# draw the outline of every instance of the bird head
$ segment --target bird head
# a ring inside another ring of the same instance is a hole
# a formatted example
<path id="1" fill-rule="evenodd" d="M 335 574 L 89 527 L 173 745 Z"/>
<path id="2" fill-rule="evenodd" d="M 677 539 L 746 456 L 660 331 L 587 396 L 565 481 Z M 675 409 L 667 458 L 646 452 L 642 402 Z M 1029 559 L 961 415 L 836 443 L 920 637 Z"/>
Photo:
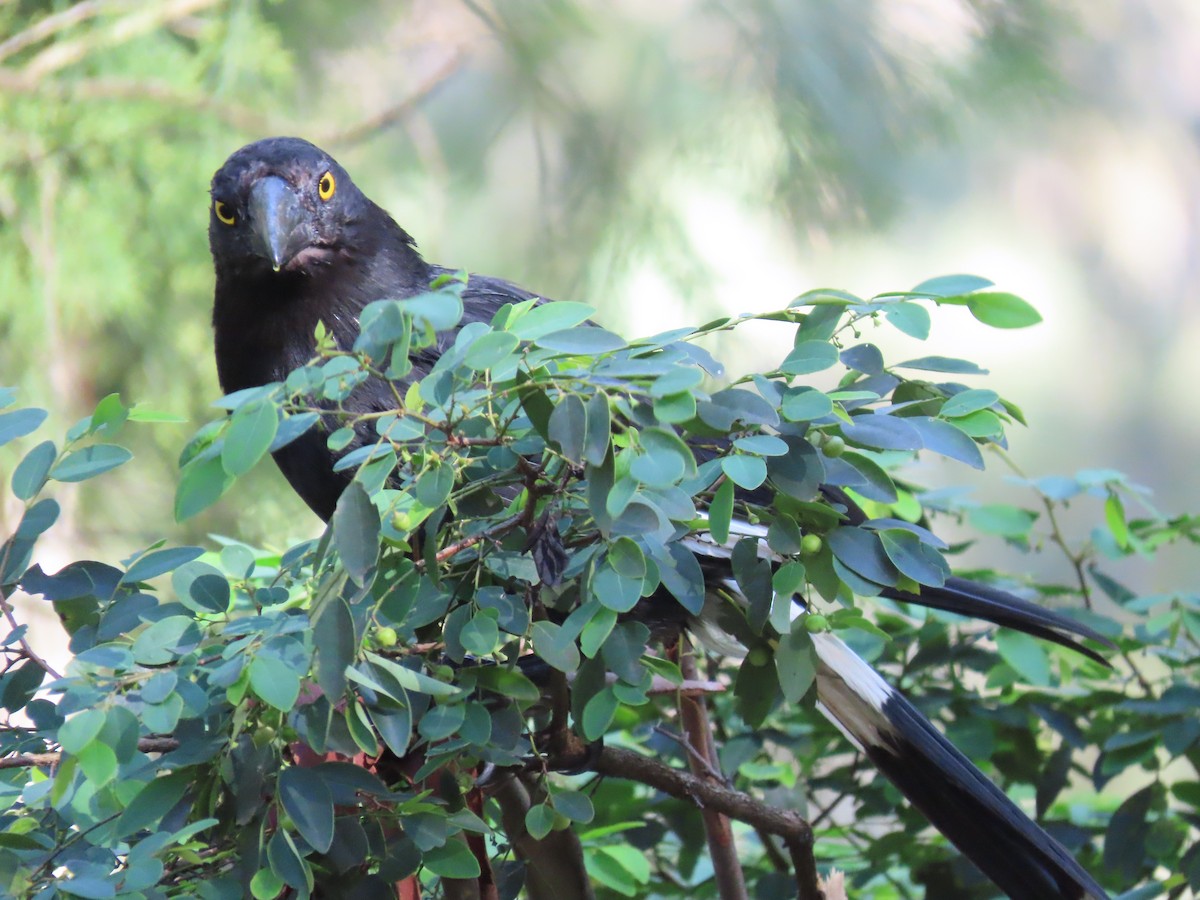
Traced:
<path id="1" fill-rule="evenodd" d="M 284 272 L 312 275 L 354 246 L 348 234 L 370 203 L 335 160 L 315 145 L 298 138 L 274 137 L 251 143 L 234 152 L 212 178 L 209 231 L 211 252 L 219 270 L 223 265 L 239 273 L 267 276 Z"/>

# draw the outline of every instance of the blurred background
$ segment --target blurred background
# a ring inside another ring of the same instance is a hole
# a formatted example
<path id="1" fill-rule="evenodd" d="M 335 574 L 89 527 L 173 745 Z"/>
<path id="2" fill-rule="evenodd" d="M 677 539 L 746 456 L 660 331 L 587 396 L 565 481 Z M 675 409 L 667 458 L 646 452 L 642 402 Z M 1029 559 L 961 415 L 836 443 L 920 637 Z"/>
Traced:
<path id="1" fill-rule="evenodd" d="M 857 0 L 836 4 L 812 0 L 582 0 L 363 2 L 212 0 L 43 2 L 0 0 L 0 382 L 19 386 L 22 402 L 51 408 L 57 435 L 107 394 L 188 417 L 188 425 L 128 426 L 123 438 L 139 459 L 94 484 L 57 489 L 65 520 L 41 545 L 45 568 L 88 555 L 115 561 L 161 537 L 186 544 L 217 532 L 276 549 L 319 528 L 269 463 L 215 509 L 181 526 L 171 520 L 177 454 L 219 396 L 211 349 L 208 178 L 241 143 L 272 134 L 298 134 L 324 146 L 413 235 L 430 260 L 509 278 L 549 297 L 591 302 L 607 325 L 633 337 L 723 314 L 777 308 L 808 288 L 837 287 L 867 296 L 957 271 L 984 275 L 1033 302 L 1046 321 L 1034 329 L 998 333 L 954 307 L 935 314 L 931 339 L 916 349 L 887 337 L 885 354 L 966 356 L 992 370 L 986 383 L 1023 407 L 1032 428 L 1012 431 L 1013 457 L 1030 476 L 1114 466 L 1150 488 L 1164 513 L 1200 508 L 1200 480 L 1193 475 L 1200 430 L 1192 385 L 1200 381 L 1200 5 L 1191 0 Z M 790 335 L 764 325 L 716 347 L 737 374 L 781 357 Z M 1200 565 L 1177 552 L 1127 575 L 1143 591 L 1194 581 Z M 1021 500 L 996 464 L 977 485 L 980 496 Z M 914 473 L 926 483 L 961 483 L 969 473 L 931 462 Z M 20 510 L 0 506 L 0 533 L 13 528 Z M 9 448 L 0 453 L 4 481 L 20 456 Z"/>

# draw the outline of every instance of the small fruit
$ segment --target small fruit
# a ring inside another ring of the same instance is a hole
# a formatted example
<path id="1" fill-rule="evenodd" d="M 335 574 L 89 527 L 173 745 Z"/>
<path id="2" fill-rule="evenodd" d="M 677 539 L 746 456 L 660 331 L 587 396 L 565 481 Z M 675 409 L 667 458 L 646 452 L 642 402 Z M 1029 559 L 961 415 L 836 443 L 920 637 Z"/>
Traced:
<path id="1" fill-rule="evenodd" d="M 747 663 L 754 666 L 759 667 L 765 666 L 770 661 L 770 656 L 767 650 L 761 647 L 758 647 L 751 650 L 747 656 Z"/>
<path id="2" fill-rule="evenodd" d="M 804 621 L 806 629 L 812 633 L 822 633 L 830 630 L 828 619 L 824 615 L 818 614 L 810 614 L 805 617 Z"/>
<path id="3" fill-rule="evenodd" d="M 846 445 L 844 439 L 839 436 L 835 435 L 830 437 L 821 448 L 825 455 L 831 458 L 835 458 L 840 456 L 846 451 Z"/>
<path id="4" fill-rule="evenodd" d="M 398 635 L 394 628 L 387 626 L 376 628 L 375 635 L 376 641 L 379 646 L 385 648 L 395 646 L 398 641 Z"/>
<path id="5" fill-rule="evenodd" d="M 812 556 L 819 552 L 822 548 L 823 544 L 823 538 L 819 535 L 810 533 L 803 536 L 801 543 L 801 554 L 807 556 Z"/>

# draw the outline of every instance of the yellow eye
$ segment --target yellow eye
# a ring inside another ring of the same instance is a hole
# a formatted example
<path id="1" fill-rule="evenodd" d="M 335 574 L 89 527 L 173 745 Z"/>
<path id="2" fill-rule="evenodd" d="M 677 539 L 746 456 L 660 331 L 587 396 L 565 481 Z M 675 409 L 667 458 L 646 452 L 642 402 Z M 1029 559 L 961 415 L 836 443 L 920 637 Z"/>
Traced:
<path id="1" fill-rule="evenodd" d="M 213 208 L 215 214 L 220 221 L 225 224 L 231 226 L 235 224 L 236 220 L 236 214 L 230 210 L 228 206 L 219 200 L 214 202 Z"/>
<path id="2" fill-rule="evenodd" d="M 318 195 L 322 201 L 327 201 L 331 199 L 334 194 L 336 186 L 335 178 L 332 173 L 327 171 L 321 178 L 318 183 Z"/>

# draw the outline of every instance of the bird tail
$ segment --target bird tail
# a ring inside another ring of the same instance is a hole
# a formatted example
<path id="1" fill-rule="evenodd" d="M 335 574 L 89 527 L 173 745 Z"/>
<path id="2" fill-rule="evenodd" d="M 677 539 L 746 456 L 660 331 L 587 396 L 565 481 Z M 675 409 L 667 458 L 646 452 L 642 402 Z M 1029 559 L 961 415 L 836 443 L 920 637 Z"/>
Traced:
<path id="1" fill-rule="evenodd" d="M 917 809 L 995 884 L 1011 897 L 1021 900 L 1105 900 L 1107 894 L 1058 842 L 1046 833 L 942 735 L 925 716 L 842 641 L 830 632 L 812 635 L 818 658 L 817 685 L 819 703 L 826 714 L 871 760 Z"/>

